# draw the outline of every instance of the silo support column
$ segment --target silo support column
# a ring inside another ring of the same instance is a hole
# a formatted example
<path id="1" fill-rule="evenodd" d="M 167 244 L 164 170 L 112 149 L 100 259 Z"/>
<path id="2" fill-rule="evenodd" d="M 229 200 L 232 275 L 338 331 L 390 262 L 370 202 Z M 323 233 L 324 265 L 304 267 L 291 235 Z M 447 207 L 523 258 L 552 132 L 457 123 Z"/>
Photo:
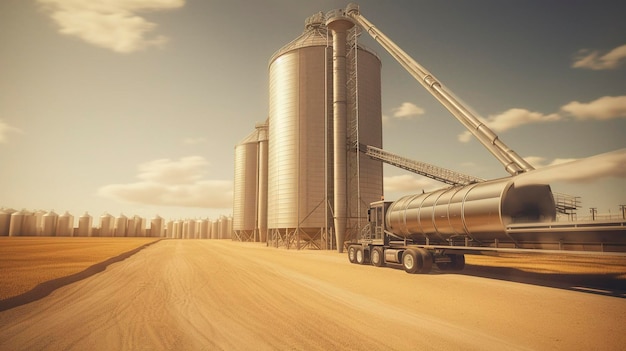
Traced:
<path id="1" fill-rule="evenodd" d="M 347 223 L 347 85 L 346 60 L 347 30 L 355 24 L 341 11 L 331 15 L 326 24 L 332 32 L 333 40 L 333 122 L 334 134 L 333 138 L 334 166 L 334 224 L 336 235 L 337 252 L 342 253 Z"/>

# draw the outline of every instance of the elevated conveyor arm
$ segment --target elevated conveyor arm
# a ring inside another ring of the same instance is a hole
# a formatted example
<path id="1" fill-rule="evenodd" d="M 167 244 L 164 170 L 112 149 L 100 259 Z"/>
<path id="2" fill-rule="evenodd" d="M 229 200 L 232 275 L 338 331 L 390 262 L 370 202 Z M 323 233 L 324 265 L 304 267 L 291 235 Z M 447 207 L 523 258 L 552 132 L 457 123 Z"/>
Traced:
<path id="1" fill-rule="evenodd" d="M 447 169 L 430 164 L 409 159 L 383 150 L 374 146 L 359 144 L 359 150 L 372 158 L 386 163 L 409 171 L 450 185 L 467 185 L 485 181 L 482 179 L 463 174 Z"/>
<path id="2" fill-rule="evenodd" d="M 506 171 L 512 175 L 526 172 L 534 169 L 531 165 L 501 141 L 496 134 L 485 125 L 469 110 L 444 88 L 434 76 L 414 60 L 386 36 L 375 28 L 373 24 L 366 19 L 360 14 L 358 5 L 351 3 L 346 7 L 346 13 L 384 48 L 417 80 L 469 130 L 504 166 Z"/>

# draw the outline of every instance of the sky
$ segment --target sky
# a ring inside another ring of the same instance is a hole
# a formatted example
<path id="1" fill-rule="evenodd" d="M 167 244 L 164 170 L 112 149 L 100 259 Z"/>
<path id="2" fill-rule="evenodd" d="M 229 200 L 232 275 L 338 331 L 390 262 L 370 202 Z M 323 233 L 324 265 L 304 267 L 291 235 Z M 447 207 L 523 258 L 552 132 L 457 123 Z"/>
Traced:
<path id="1" fill-rule="evenodd" d="M 106 213 L 128 216 L 213 219 L 232 213 L 234 149 L 268 114 L 268 65 L 271 55 L 303 32 L 305 19 L 315 13 L 345 7 L 349 1 L 227 0 L 2 0 L 0 4 L 0 207 L 50 211 L 98 217 Z M 502 141 L 538 169 L 525 178 L 550 182 L 553 191 L 580 197 L 579 219 L 589 215 L 590 208 L 615 215 L 626 202 L 626 26 L 624 1 L 393 0 L 360 0 L 361 13 L 480 116 Z M 382 62 L 383 149 L 393 153 L 485 179 L 508 177 L 504 167 L 480 144 L 378 44 L 364 33 L 359 40 L 378 54 Z M 432 190 L 446 186 L 390 166 L 384 166 L 385 199 L 392 200 L 411 193 Z"/>

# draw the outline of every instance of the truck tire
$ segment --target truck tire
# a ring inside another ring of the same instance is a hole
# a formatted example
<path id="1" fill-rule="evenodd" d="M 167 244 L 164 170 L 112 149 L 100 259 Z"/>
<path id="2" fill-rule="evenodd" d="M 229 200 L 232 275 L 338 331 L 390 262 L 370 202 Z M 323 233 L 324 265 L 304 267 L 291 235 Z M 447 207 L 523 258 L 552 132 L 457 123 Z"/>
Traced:
<path id="1" fill-rule="evenodd" d="M 365 257 L 365 252 L 362 247 L 358 247 L 358 245 L 355 250 L 355 263 L 360 264 L 364 264 L 366 260 Z"/>
<path id="2" fill-rule="evenodd" d="M 348 251 L 348 256 L 350 263 L 356 263 L 356 246 L 349 246 Z"/>
<path id="3" fill-rule="evenodd" d="M 446 255 L 450 258 L 450 262 L 442 262 L 436 263 L 437 266 L 440 270 L 445 271 L 460 271 L 464 269 L 465 263 L 465 258 L 463 254 L 448 254 L 450 255 Z"/>
<path id="4" fill-rule="evenodd" d="M 417 252 L 416 250 L 412 249 L 407 249 L 403 252 L 402 259 L 402 264 L 404 269 L 406 273 L 413 274 L 418 273 L 421 269 L 423 264 L 422 259 L 422 255 Z"/>
<path id="5" fill-rule="evenodd" d="M 373 265 L 377 267 L 384 267 L 385 265 L 384 256 L 384 252 L 382 248 L 380 247 L 373 247 L 371 251 L 370 258 L 372 265 Z"/>
<path id="6" fill-rule="evenodd" d="M 457 255 L 452 255 L 453 258 L 451 264 L 452 262 L 451 269 L 453 271 L 461 271 L 464 269 L 465 265 L 465 257 L 462 253 Z"/>
<path id="7" fill-rule="evenodd" d="M 427 274 L 431 271 L 433 263 L 433 257 L 429 251 L 425 249 L 421 248 L 420 248 L 416 250 L 420 255 L 421 257 L 422 265 L 421 269 L 417 272 L 423 274 Z"/>

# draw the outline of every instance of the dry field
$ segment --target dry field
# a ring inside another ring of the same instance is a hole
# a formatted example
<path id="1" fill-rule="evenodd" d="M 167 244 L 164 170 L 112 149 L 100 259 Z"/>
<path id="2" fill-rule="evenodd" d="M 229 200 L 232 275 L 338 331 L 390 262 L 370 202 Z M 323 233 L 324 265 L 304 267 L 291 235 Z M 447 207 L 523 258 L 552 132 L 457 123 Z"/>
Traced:
<path id="1" fill-rule="evenodd" d="M 623 350 L 626 340 L 623 328 L 626 322 L 626 296 L 614 291 L 614 296 L 573 288 L 587 285 L 589 277 L 600 277 L 606 291 L 613 284 L 624 284 L 618 273 L 570 273 L 571 262 L 551 262 L 549 257 L 533 263 L 532 258 L 488 257 L 468 257 L 468 268 L 462 273 L 433 272 L 427 275 L 410 275 L 399 269 L 350 264 L 345 254 L 326 251 L 300 251 L 268 248 L 261 244 L 235 242 L 223 240 L 161 240 L 124 260 L 110 265 L 103 271 L 71 284 L 59 288 L 44 298 L 0 312 L 0 350 L 132 350 L 145 349 L 174 350 L 463 350 Z M 603 266 L 595 261 L 574 263 L 586 269 Z M 573 286 L 552 286 L 554 275 L 562 276 L 560 283 Z M 475 258 L 491 265 L 478 266 Z M 503 266 L 514 262 L 527 267 Z M 520 283 L 524 278 L 536 282 Z"/>
<path id="2" fill-rule="evenodd" d="M 92 266 L 156 241 L 156 238 L 103 238 L 63 237 L 0 237 L 0 301 L 26 292 L 44 282 L 73 275 L 83 271 Z"/>

